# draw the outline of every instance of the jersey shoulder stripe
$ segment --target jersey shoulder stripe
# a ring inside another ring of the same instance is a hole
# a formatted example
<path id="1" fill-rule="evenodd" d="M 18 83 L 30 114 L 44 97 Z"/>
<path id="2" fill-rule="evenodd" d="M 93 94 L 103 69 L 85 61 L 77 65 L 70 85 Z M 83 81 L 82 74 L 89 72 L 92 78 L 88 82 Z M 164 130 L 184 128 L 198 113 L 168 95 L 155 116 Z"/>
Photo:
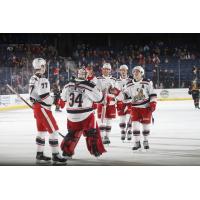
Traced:
<path id="1" fill-rule="evenodd" d="M 93 82 L 88 81 L 84 81 L 79 84 L 83 85 L 88 86 L 88 87 L 93 88 L 96 86 Z"/>
<path id="2" fill-rule="evenodd" d="M 136 84 L 132 83 L 129 83 L 131 84 L 127 84 L 127 88 Z"/>
<path id="3" fill-rule="evenodd" d="M 151 82 L 151 80 L 149 79 L 144 78 L 142 81 L 143 83 L 143 81 L 146 82 Z"/>
<path id="4" fill-rule="evenodd" d="M 116 78 L 114 77 L 109 78 L 116 81 Z"/>
<path id="5" fill-rule="evenodd" d="M 102 76 L 98 76 L 97 79 L 106 79 Z"/>

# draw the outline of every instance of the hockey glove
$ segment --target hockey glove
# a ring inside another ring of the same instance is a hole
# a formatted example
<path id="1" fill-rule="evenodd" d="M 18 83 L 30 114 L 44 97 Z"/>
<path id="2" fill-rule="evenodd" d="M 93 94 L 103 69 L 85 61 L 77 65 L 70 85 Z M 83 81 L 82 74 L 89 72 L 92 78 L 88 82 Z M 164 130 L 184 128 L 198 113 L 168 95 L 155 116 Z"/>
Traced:
<path id="1" fill-rule="evenodd" d="M 65 107 L 65 103 L 62 99 L 58 99 L 56 106 L 57 105 L 58 105 L 63 109 Z"/>
<path id="2" fill-rule="evenodd" d="M 152 112 L 154 112 L 156 108 L 156 104 L 158 103 L 155 102 L 150 102 L 149 105 L 149 110 Z"/>
<path id="3" fill-rule="evenodd" d="M 193 93 L 189 90 L 188 93 L 190 95 Z"/>
<path id="4" fill-rule="evenodd" d="M 120 92 L 120 90 L 114 87 L 112 87 L 110 86 L 108 90 L 109 95 L 110 94 L 114 94 L 112 95 L 118 96 Z"/>

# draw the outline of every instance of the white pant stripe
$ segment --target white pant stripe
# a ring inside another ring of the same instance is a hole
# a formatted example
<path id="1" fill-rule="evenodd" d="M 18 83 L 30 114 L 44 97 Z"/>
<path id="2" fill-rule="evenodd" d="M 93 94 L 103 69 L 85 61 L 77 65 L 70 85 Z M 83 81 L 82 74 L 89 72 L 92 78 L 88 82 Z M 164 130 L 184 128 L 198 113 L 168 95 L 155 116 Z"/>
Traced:
<path id="1" fill-rule="evenodd" d="M 55 132 L 55 129 L 48 115 L 44 109 L 45 108 L 41 108 L 41 110 L 45 117 L 48 123 L 52 130 L 52 132 Z"/>

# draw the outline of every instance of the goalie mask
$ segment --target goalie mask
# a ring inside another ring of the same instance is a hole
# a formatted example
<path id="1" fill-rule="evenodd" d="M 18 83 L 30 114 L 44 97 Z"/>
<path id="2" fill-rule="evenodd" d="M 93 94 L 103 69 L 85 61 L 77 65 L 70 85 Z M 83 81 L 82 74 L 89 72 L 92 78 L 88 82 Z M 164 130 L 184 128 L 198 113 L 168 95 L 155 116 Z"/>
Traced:
<path id="1" fill-rule="evenodd" d="M 87 72 L 85 68 L 82 68 L 78 70 L 77 78 L 83 80 L 87 79 Z"/>

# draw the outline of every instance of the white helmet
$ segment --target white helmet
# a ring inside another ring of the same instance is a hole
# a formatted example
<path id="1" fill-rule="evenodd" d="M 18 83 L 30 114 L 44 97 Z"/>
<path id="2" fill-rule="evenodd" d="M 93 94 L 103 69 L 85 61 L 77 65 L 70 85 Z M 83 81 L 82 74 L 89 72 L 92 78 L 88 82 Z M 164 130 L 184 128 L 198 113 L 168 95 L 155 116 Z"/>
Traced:
<path id="1" fill-rule="evenodd" d="M 135 66 L 132 71 L 132 74 L 135 70 L 139 70 L 142 76 L 144 76 L 144 69 L 140 66 Z"/>
<path id="2" fill-rule="evenodd" d="M 106 68 L 111 70 L 111 64 L 109 63 L 104 63 L 102 68 Z"/>
<path id="3" fill-rule="evenodd" d="M 78 70 L 78 73 L 77 78 L 80 79 L 84 79 L 84 81 L 87 77 L 87 72 L 85 68 L 82 68 Z"/>
<path id="4" fill-rule="evenodd" d="M 34 69 L 41 69 L 42 64 L 44 67 L 46 65 L 46 61 L 42 58 L 35 58 L 32 63 Z"/>
<path id="5" fill-rule="evenodd" d="M 121 65 L 119 69 L 122 70 L 120 69 L 124 69 L 128 70 L 128 66 L 126 65 Z"/>

